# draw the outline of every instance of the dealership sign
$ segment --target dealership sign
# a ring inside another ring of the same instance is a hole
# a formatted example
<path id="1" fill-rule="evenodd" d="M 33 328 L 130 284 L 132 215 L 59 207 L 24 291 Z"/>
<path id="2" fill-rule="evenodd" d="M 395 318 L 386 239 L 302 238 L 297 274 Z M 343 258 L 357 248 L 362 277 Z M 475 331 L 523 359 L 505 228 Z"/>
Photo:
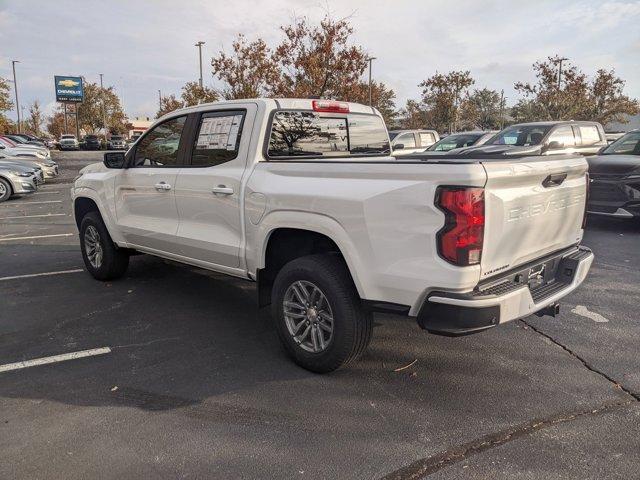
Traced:
<path id="1" fill-rule="evenodd" d="M 56 102 L 82 102 L 84 97 L 83 86 L 83 82 L 81 77 L 61 76 L 54 76 L 55 80 Z"/>

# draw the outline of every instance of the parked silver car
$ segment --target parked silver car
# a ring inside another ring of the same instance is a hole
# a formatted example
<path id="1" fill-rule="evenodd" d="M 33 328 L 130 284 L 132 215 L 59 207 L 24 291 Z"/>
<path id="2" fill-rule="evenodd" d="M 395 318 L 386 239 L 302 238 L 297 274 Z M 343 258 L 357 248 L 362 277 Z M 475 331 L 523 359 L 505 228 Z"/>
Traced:
<path id="1" fill-rule="evenodd" d="M 75 135 L 67 134 L 62 134 L 58 143 L 60 150 L 80 150 L 80 144 L 78 140 Z"/>
<path id="2" fill-rule="evenodd" d="M 427 148 L 437 142 L 440 138 L 438 134 L 435 130 L 391 130 L 389 134 L 393 156 L 398 156 L 424 152 Z"/>
<path id="3" fill-rule="evenodd" d="M 0 163 L 0 203 L 6 201 L 13 195 L 20 194 L 28 194 L 37 191 L 37 186 L 35 172 L 33 169 L 26 166 L 6 164 Z"/>
<path id="4" fill-rule="evenodd" d="M 465 154 L 538 155 L 549 155 L 567 153 L 578 153 L 586 156 L 597 154 L 601 148 L 608 145 L 602 125 L 596 122 L 584 121 L 550 121 L 548 122 L 535 122 L 512 125 L 499 132 L 483 145 L 464 148 L 455 153 Z"/>
<path id="5" fill-rule="evenodd" d="M 10 162 L 26 165 L 32 167 L 39 167 L 43 174 L 43 182 L 45 178 L 56 178 L 59 174 L 59 167 L 57 163 L 49 159 L 43 159 L 39 157 L 21 156 L 10 155 L 6 154 L 4 150 L 0 150 L 0 161 L 12 161 Z"/>
<path id="6" fill-rule="evenodd" d="M 7 157 L 0 154 L 0 166 L 16 166 L 22 168 L 26 168 L 35 171 L 36 183 L 41 184 L 45 182 L 45 174 L 43 168 L 36 162 L 26 158 L 12 157 Z"/>

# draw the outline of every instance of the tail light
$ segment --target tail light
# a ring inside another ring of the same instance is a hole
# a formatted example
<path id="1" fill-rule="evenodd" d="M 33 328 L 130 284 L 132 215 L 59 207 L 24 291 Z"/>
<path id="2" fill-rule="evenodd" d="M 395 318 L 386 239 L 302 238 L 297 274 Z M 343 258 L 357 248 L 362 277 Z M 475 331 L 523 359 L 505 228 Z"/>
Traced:
<path id="1" fill-rule="evenodd" d="M 437 233 L 438 251 L 440 256 L 454 265 L 463 266 L 475 265 L 480 263 L 483 245 L 485 218 L 484 188 L 458 187 L 444 187 L 438 187 L 436 194 L 436 204 L 445 214 L 445 226 Z"/>
<path id="2" fill-rule="evenodd" d="M 328 100 L 313 100 L 312 105 L 314 111 L 318 112 L 341 113 L 349 113 L 349 104 L 345 102 L 341 102 Z"/>
<path id="3" fill-rule="evenodd" d="M 582 229 L 586 229 L 588 203 L 590 191 L 590 176 L 588 172 L 586 172 L 585 177 L 586 186 L 585 189 L 586 189 L 585 196 L 585 205 L 583 214 Z"/>

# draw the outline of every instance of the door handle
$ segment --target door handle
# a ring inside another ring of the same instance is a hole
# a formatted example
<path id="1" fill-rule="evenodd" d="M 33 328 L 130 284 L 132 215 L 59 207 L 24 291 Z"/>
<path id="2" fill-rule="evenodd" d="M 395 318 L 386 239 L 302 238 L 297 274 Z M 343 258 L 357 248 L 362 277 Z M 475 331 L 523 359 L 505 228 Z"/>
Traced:
<path id="1" fill-rule="evenodd" d="M 233 188 L 229 187 L 225 185 L 217 185 L 219 186 L 212 188 L 212 193 L 217 194 L 228 195 L 232 195 L 234 192 Z"/>
<path id="2" fill-rule="evenodd" d="M 155 184 L 155 189 L 159 191 L 167 191 L 171 190 L 172 186 L 166 183 L 167 182 L 162 181 L 162 182 Z"/>
<path id="3" fill-rule="evenodd" d="M 548 176 L 543 180 L 542 185 L 546 188 L 557 186 L 561 185 L 567 177 L 567 173 L 561 173 L 557 174 L 552 174 Z"/>

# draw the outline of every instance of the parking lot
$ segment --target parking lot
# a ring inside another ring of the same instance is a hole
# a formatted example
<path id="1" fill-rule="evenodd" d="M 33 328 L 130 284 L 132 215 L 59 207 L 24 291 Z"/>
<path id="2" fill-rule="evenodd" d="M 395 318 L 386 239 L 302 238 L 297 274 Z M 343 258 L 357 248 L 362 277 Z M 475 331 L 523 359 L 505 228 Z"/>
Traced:
<path id="1" fill-rule="evenodd" d="M 98 283 L 84 271 L 68 191 L 80 167 L 101 159 L 101 152 L 53 152 L 62 175 L 41 187 L 37 194 L 4 202 L 0 210 L 0 478 L 238 478 L 305 478 L 490 478 L 637 478 L 640 467 L 640 375 L 638 298 L 640 294 L 640 225 L 634 223 L 590 217 L 584 242 L 597 256 L 586 284 L 564 300 L 559 318 L 532 317 L 469 337 L 450 338 L 428 335 L 409 319 L 376 313 L 373 343 L 363 358 L 348 369 L 329 375 L 314 375 L 292 364 L 282 351 L 266 311 L 257 311 L 253 284 L 146 256 L 134 256 L 126 278 L 112 283 Z M 1 365 L 95 349 L 92 356 L 3 372 Z"/>

